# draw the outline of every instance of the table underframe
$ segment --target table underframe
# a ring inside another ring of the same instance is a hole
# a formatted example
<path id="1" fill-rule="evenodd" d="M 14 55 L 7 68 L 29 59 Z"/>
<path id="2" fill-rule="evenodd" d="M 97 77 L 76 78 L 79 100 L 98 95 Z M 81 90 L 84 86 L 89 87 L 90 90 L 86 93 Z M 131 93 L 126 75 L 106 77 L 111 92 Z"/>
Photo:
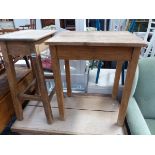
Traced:
<path id="1" fill-rule="evenodd" d="M 119 82 L 121 71 L 122 65 L 124 61 L 128 61 L 129 63 L 127 70 L 127 73 L 124 87 L 120 106 L 119 111 L 117 124 L 121 126 L 123 125 L 127 109 L 129 99 L 131 91 L 133 81 L 135 72 L 139 57 L 141 47 L 122 47 L 114 46 L 116 47 L 108 46 L 95 46 L 79 45 L 81 46 L 75 45 L 50 45 L 51 57 L 52 55 L 53 68 L 56 91 L 58 105 L 60 118 L 63 120 L 65 119 L 64 104 L 64 99 L 62 86 L 61 77 L 60 66 L 59 61 L 60 59 L 64 59 L 65 63 L 66 79 L 67 85 L 67 94 L 69 98 L 72 94 L 71 89 L 70 68 L 69 64 L 69 60 L 96 60 L 94 59 L 109 61 L 117 61 L 116 71 L 115 76 L 113 89 L 112 94 L 112 99 L 116 99 L 118 92 Z"/>

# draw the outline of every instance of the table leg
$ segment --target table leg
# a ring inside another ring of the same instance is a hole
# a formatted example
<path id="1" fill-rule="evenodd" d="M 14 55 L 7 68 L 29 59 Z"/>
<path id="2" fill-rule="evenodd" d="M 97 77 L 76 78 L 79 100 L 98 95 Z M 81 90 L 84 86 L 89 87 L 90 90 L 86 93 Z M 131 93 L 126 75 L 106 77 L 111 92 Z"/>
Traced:
<path id="1" fill-rule="evenodd" d="M 55 50 L 57 50 L 55 46 L 50 46 L 50 50 L 52 58 L 53 70 L 54 75 L 55 87 L 56 91 L 57 99 L 59 110 L 59 112 L 61 120 L 64 120 L 64 99 L 62 86 L 61 79 L 60 65 L 59 60 L 57 56 L 57 51 Z"/>
<path id="2" fill-rule="evenodd" d="M 38 55 L 39 51 L 35 53 L 32 56 L 32 63 L 33 67 L 31 68 L 33 68 L 35 73 L 38 86 L 39 90 L 39 95 L 40 93 L 43 104 L 45 112 L 46 117 L 49 124 L 51 124 L 53 119 L 52 112 L 50 104 L 50 102 L 47 89 L 46 86 L 44 75 L 42 67 L 41 58 L 39 53 Z"/>
<path id="3" fill-rule="evenodd" d="M 70 69 L 69 60 L 65 60 L 65 67 L 66 77 L 67 91 L 67 96 L 70 97 L 71 97 L 71 82 L 70 73 Z"/>
<path id="4" fill-rule="evenodd" d="M 22 104 L 19 99 L 18 96 L 18 92 L 19 94 L 17 87 L 16 74 L 15 70 L 12 56 L 8 55 L 8 53 L 7 48 L 5 44 L 2 44 L 2 51 L 4 59 L 5 66 L 8 80 L 9 86 L 11 93 L 12 98 L 13 100 L 13 104 L 16 116 L 18 120 L 23 120 L 23 113 Z"/>
<path id="5" fill-rule="evenodd" d="M 122 69 L 122 67 L 123 61 L 118 61 L 117 63 L 115 77 L 113 89 L 112 94 L 112 98 L 115 99 L 116 99 L 117 93 L 118 95 L 119 82 Z"/>
<path id="6" fill-rule="evenodd" d="M 136 69 L 139 57 L 140 52 L 140 48 L 134 48 L 132 56 L 132 58 L 129 62 L 129 65 L 128 65 L 126 78 L 123 92 L 121 103 L 119 111 L 118 120 L 118 125 L 122 126 L 123 125 L 126 113 L 129 99 L 132 87 L 132 85 Z"/>

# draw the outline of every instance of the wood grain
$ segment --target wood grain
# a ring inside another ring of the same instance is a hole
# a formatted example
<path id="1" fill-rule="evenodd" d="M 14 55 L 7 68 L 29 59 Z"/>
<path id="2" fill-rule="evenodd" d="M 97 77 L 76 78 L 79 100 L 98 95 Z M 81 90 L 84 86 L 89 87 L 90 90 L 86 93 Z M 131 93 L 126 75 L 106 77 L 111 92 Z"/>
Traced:
<path id="1" fill-rule="evenodd" d="M 59 60 L 57 56 L 57 50 L 55 46 L 51 46 L 53 47 L 50 47 L 51 55 L 52 57 L 53 67 L 52 67 L 54 75 L 55 87 L 57 98 L 58 102 L 59 112 L 61 120 L 64 120 L 65 119 L 64 112 L 64 105 L 63 90 L 61 81 L 61 77 L 60 66 Z"/>
<path id="2" fill-rule="evenodd" d="M 131 60 L 132 53 L 131 52 L 132 48 L 128 47 L 113 47 L 95 46 L 74 46 L 70 45 L 72 46 L 56 46 L 57 48 L 57 55 L 59 58 L 60 59 L 77 60 L 91 60 L 98 59 L 110 61 L 115 60 Z"/>
<path id="3" fill-rule="evenodd" d="M 5 34 L 0 36 L 0 40 L 5 41 L 3 40 L 10 41 L 37 41 L 46 37 L 52 35 L 57 31 L 55 30 L 20 30 L 22 31 L 18 31 L 10 33 Z"/>
<path id="4" fill-rule="evenodd" d="M 42 67 L 41 58 L 39 50 L 39 46 L 34 44 L 34 47 L 32 47 L 33 50 L 32 51 L 37 54 L 33 57 L 32 62 L 34 63 L 32 63 L 36 77 L 37 83 L 39 90 L 39 94 L 41 97 L 42 102 L 43 100 L 44 111 L 45 109 L 45 114 L 47 118 L 48 123 L 51 124 L 53 119 L 53 117 L 52 113 L 49 99 L 47 90 L 46 86 L 45 79 Z"/>
<path id="5" fill-rule="evenodd" d="M 93 95 L 87 94 L 88 95 L 78 94 L 80 93 L 76 94 L 73 93 L 71 97 L 65 97 L 64 100 L 64 108 L 67 109 L 85 110 L 101 111 L 108 112 L 116 112 L 118 110 L 119 104 L 117 100 L 112 99 L 110 95 L 108 96 L 102 96 L 91 94 Z M 54 108 L 58 108 L 58 104 L 57 102 L 56 95 L 54 95 L 51 102 L 50 102 L 52 109 Z M 28 106 L 34 106 L 43 107 L 42 102 L 38 101 L 30 101 L 28 104 Z"/>
<path id="6" fill-rule="evenodd" d="M 69 60 L 65 60 L 65 67 L 66 77 L 67 91 L 67 96 L 70 97 L 71 95 L 71 83 L 70 70 Z"/>
<path id="7" fill-rule="evenodd" d="M 125 117 L 127 108 L 130 95 L 133 81 L 137 65 L 139 57 L 140 52 L 140 48 L 134 48 L 133 50 L 132 59 L 133 60 L 129 61 L 129 65 L 128 65 L 126 78 L 124 87 L 123 91 L 122 100 L 121 98 L 121 103 L 119 111 L 118 120 L 118 125 L 122 126 L 124 122 Z"/>
<path id="8" fill-rule="evenodd" d="M 23 113 L 22 106 L 19 100 L 18 95 L 18 91 L 16 86 L 17 86 L 16 76 L 13 60 L 11 56 L 9 55 L 8 55 L 7 51 L 7 47 L 5 43 L 3 43 L 1 47 L 4 60 L 7 76 L 9 82 L 9 86 L 11 91 L 11 95 L 13 100 L 13 103 L 16 115 L 18 120 L 22 120 L 23 118 Z"/>
<path id="9" fill-rule="evenodd" d="M 77 32 L 74 31 L 70 32 L 61 32 L 56 35 L 45 42 L 51 45 L 76 45 L 91 46 L 115 46 L 134 47 L 139 47 L 146 46 L 146 44 L 142 39 L 138 37 L 134 34 L 130 33 L 127 31 L 109 32 L 111 31 L 104 32 L 106 31 L 82 32 Z"/>
<path id="10" fill-rule="evenodd" d="M 4 131 L 3 130 L 9 122 L 11 118 L 14 114 L 15 113 L 13 105 L 12 97 L 11 96 L 11 91 L 10 93 L 8 82 L 7 83 L 5 72 L 2 76 L 1 74 L 0 85 L 1 85 L 0 100 L 0 132 Z M 21 70 L 20 68 L 16 68 L 17 76 L 17 86 L 21 88 L 22 89 L 24 89 L 26 87 L 27 83 L 29 83 L 32 79 L 32 73 L 31 71 L 27 72 L 27 70 L 23 69 Z"/>
<path id="11" fill-rule="evenodd" d="M 113 89 L 112 94 L 112 98 L 115 99 L 116 99 L 117 93 L 118 95 L 119 82 L 122 69 L 123 61 L 118 61 L 117 63 L 115 76 Z"/>
<path id="12" fill-rule="evenodd" d="M 50 125 L 46 124 L 46 119 L 44 115 L 43 107 L 35 106 L 27 106 L 25 110 L 24 111 L 24 118 L 26 118 L 22 121 L 16 121 L 14 125 L 12 126 L 12 130 L 23 134 L 79 134 L 91 134 L 95 135 L 108 134 L 117 135 L 124 134 L 123 130 L 124 129 L 116 124 L 118 114 L 119 104 L 115 102 L 117 101 L 111 99 L 111 97 L 87 96 L 83 96 L 78 95 L 67 98 L 64 99 L 64 102 L 67 106 L 65 110 L 66 112 L 65 118 L 66 117 L 65 121 L 60 121 L 59 118 L 59 112 L 58 108 L 53 108 L 54 120 L 52 124 L 53 125 Z M 114 110 L 112 111 L 99 111 L 97 110 L 101 108 L 99 107 L 104 107 L 104 110 Z M 51 102 L 52 104 L 56 101 L 55 97 L 54 97 Z M 104 101 L 109 101 L 108 104 L 105 102 L 101 102 Z M 115 108 L 113 105 L 116 104 Z"/>
<path id="13" fill-rule="evenodd" d="M 14 56 L 23 56 L 21 57 L 28 55 L 30 55 L 31 51 L 30 48 L 29 43 L 22 42 L 12 41 L 8 43 L 7 42 L 7 46 L 8 54 Z"/>

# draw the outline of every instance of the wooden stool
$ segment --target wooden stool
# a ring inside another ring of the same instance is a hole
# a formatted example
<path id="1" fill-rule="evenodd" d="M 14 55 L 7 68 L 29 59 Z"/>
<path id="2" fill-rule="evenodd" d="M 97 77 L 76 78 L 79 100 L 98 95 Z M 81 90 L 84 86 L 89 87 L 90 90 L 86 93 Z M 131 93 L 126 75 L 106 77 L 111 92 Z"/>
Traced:
<path id="1" fill-rule="evenodd" d="M 17 31 L 19 31 L 19 29 L 1 29 L 0 32 L 0 34 L 11 33 Z M 30 64 L 29 63 L 28 58 L 29 57 L 25 56 L 23 58 L 25 61 L 28 68 L 30 68 Z M 16 57 L 12 59 L 14 59 L 14 62 L 16 62 L 21 59 L 20 57 Z M 0 46 L 0 50 L 1 52 L 1 48 Z M 2 62 L 2 61 L 1 60 L 1 62 Z M 4 67 L 4 69 L 5 69 L 5 68 Z"/>
<path id="2" fill-rule="evenodd" d="M 22 120 L 23 118 L 23 111 L 22 107 L 21 100 L 35 100 L 42 101 L 43 103 L 44 108 L 48 124 L 52 123 L 53 118 L 50 103 L 50 99 L 55 91 L 53 90 L 49 97 L 45 82 L 45 79 L 42 67 L 40 52 L 48 48 L 48 46 L 44 44 L 44 41 L 52 36 L 56 31 L 46 30 L 23 30 L 25 31 L 20 31 L 8 34 L 2 35 L 0 37 L 0 42 L 5 64 L 7 75 L 8 80 L 15 110 L 16 116 L 18 120 Z M 34 79 L 26 88 L 24 91 L 22 88 L 18 88 L 16 79 L 16 75 L 13 61 L 12 57 L 14 57 L 15 56 L 30 56 L 31 63 Z M 31 95 L 27 94 L 28 90 L 32 88 L 35 84 L 36 85 L 38 89 L 37 94 L 33 95 Z"/>

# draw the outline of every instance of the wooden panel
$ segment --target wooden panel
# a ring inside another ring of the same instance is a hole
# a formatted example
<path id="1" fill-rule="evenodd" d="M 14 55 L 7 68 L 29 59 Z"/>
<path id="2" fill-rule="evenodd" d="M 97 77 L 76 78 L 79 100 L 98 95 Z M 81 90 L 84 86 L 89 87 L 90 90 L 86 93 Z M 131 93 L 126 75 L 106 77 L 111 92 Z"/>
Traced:
<path id="1" fill-rule="evenodd" d="M 19 42 L 15 41 L 10 41 L 12 42 L 7 42 L 7 49 L 9 54 L 13 56 L 21 56 L 23 57 L 24 56 L 32 54 L 30 53 L 35 51 L 31 51 L 33 50 L 32 49 L 33 44 L 30 45 L 30 43 L 21 41 L 22 42 L 17 41 Z M 39 41 L 35 43 L 36 49 L 37 47 L 37 52 L 39 53 L 49 48 L 49 46 L 44 43 L 39 43 L 41 42 Z M 44 41 L 47 39 L 47 38 L 43 40 L 40 41 Z M 2 46 L 2 43 L 1 44 Z"/>
<path id="2" fill-rule="evenodd" d="M 36 41 L 42 39 L 55 33 L 57 31 L 55 30 L 23 30 L 19 31 L 6 34 L 0 36 L 0 40 L 4 40 L 13 41 L 18 40 L 22 41 L 20 40 L 27 41 Z"/>
<path id="3" fill-rule="evenodd" d="M 18 82 L 21 80 L 22 80 L 25 87 L 27 85 L 27 81 L 24 80 L 28 79 L 28 81 L 32 79 L 32 75 L 30 74 L 31 75 L 27 76 L 29 74 L 30 70 L 26 68 L 20 67 L 15 67 L 16 73 L 16 78 Z M 0 99 L 1 99 L 10 91 L 7 77 L 6 73 L 4 71 L 4 73 L 0 75 Z M 24 78 L 26 75 L 27 77 L 26 79 Z M 17 88 L 18 90 L 18 87 Z"/>
<path id="4" fill-rule="evenodd" d="M 1 90 L 0 93 L 0 133 L 3 130 L 10 120 L 13 115 L 14 115 L 14 110 L 13 106 L 12 99 L 9 89 L 8 83 L 6 79 L 5 78 L 5 76 L 3 76 L 4 79 L 0 79 L 0 83 L 2 82 L 0 89 Z M 31 77 L 32 77 L 32 73 L 30 71 L 27 75 L 27 71 L 26 74 L 24 73 L 23 68 L 21 71 L 20 68 L 17 72 L 18 86 L 22 87 L 26 87 L 26 83 L 27 83 L 32 80 Z"/>
<path id="5" fill-rule="evenodd" d="M 45 42 L 49 43 L 47 44 L 56 45 L 75 45 L 94 46 L 120 46 L 135 47 L 139 47 L 146 46 L 146 44 L 142 39 L 138 37 L 134 34 L 130 33 L 126 31 L 113 32 L 107 31 L 108 32 L 103 31 L 85 32 L 70 32 L 66 31 L 68 32 L 61 32 L 56 35 Z"/>
<path id="6" fill-rule="evenodd" d="M 118 110 L 119 103 L 118 102 L 118 101 L 112 99 L 110 95 L 108 96 L 101 96 L 95 95 L 97 96 L 86 94 L 88 95 L 80 95 L 74 94 L 70 97 L 65 97 L 64 100 L 64 106 L 67 110 L 67 108 L 71 109 L 84 110 L 91 110 L 102 111 L 113 112 Z M 36 101 L 31 101 L 27 104 L 30 106 L 34 106 L 43 107 L 42 102 Z M 57 98 L 56 100 L 56 95 L 54 95 L 51 102 L 51 106 L 54 108 L 56 108 L 58 107 Z"/>
<path id="7" fill-rule="evenodd" d="M 50 125 L 49 126 L 46 122 L 46 116 L 45 118 L 43 107 L 35 106 L 27 106 L 25 110 L 24 111 L 24 120 L 22 121 L 17 121 L 13 124 L 12 129 L 12 130 L 23 134 L 27 133 L 28 134 L 113 134 L 115 135 L 120 134 L 124 134 L 123 128 L 119 126 L 116 124 L 117 120 L 118 112 L 118 106 L 115 107 L 115 111 L 98 111 L 95 105 L 102 105 L 108 109 L 108 104 L 109 106 L 109 110 L 113 103 L 111 99 L 110 98 L 109 104 L 105 102 L 101 102 L 106 100 L 107 101 L 109 97 L 105 99 L 105 97 L 101 97 L 87 96 L 76 96 L 69 98 L 65 98 L 65 102 L 71 108 L 66 108 L 65 111 L 66 111 L 65 116 L 66 117 L 65 121 L 61 121 L 59 118 L 59 112 L 58 108 L 53 108 L 54 122 Z M 82 105 L 86 106 L 85 109 L 79 109 L 79 107 L 84 106 Z M 73 103 L 76 108 L 72 109 L 72 105 Z M 52 104 L 54 103 L 53 98 L 52 100 Z M 92 108 L 91 106 L 92 103 Z"/>
<path id="8" fill-rule="evenodd" d="M 2 132 L 11 119 L 11 118 L 14 114 L 14 109 L 12 101 L 12 98 L 10 93 L 11 92 L 7 93 L 8 94 L 4 96 L 0 101 L 0 132 Z"/>
<path id="9" fill-rule="evenodd" d="M 131 56 L 132 54 L 133 48 L 123 47 L 111 47 L 91 46 L 93 47 L 87 46 L 57 46 L 57 55 L 59 59 L 77 60 L 91 60 L 95 59 L 108 60 L 112 61 L 113 60 L 131 60 Z"/>
<path id="10" fill-rule="evenodd" d="M 7 42 L 7 50 L 10 55 L 15 56 L 23 56 L 30 55 L 31 52 L 30 49 L 29 43 L 20 42 L 16 42 L 15 41 L 11 42 Z"/>
<path id="11" fill-rule="evenodd" d="M 61 121 L 59 118 L 58 109 L 53 109 L 53 113 L 55 117 L 54 122 L 50 125 L 46 124 L 46 119 L 44 115 L 44 111 L 42 107 L 27 106 L 24 112 L 24 120 L 22 121 L 16 121 L 14 125 L 12 127 L 12 131 L 18 132 L 22 134 L 24 131 L 28 134 L 79 134 L 77 135 L 84 134 L 100 135 L 102 134 L 107 135 L 105 134 L 112 135 L 120 135 L 124 134 L 122 127 L 117 126 L 116 122 L 118 113 L 116 112 L 104 112 L 90 111 L 84 110 L 66 109 L 66 121 Z"/>

